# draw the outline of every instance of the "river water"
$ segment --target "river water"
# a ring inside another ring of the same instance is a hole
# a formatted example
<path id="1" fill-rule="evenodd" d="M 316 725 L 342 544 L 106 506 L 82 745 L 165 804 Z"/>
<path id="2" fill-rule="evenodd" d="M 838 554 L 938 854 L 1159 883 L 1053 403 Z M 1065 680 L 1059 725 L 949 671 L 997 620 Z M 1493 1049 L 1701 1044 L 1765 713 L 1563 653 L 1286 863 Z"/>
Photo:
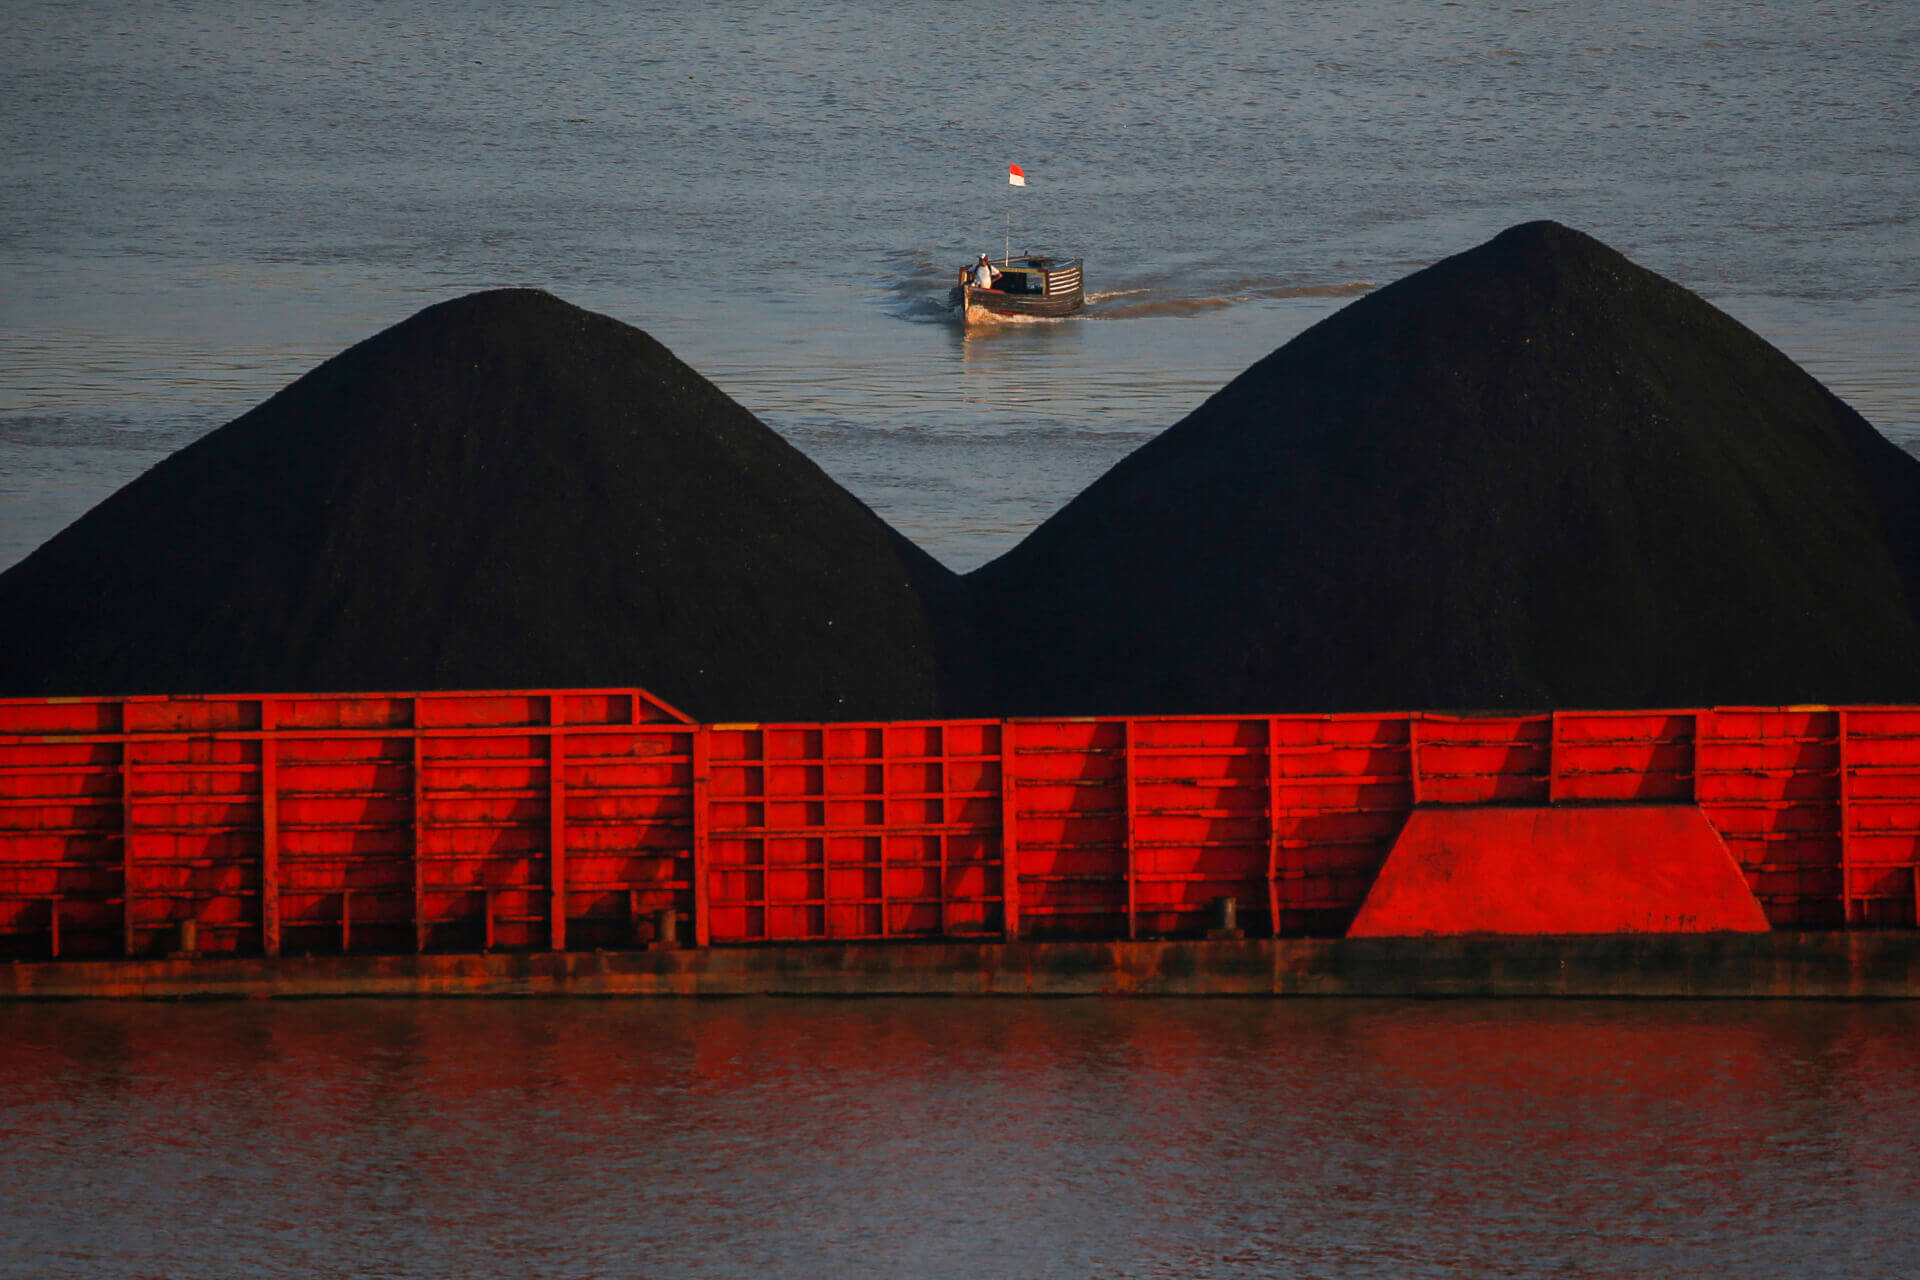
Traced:
<path id="1" fill-rule="evenodd" d="M 1395 0 L 1286 3 L 705 3 L 187 0 L 13 0 L 0 46 L 0 163 L 0 568 L 15 561 L 153 461 L 263 399 L 317 362 L 429 303 L 481 287 L 531 283 L 645 328 L 800 446 L 903 531 L 961 570 L 999 554 L 1109 466 L 1270 350 L 1356 295 L 1535 216 L 1567 221 L 1712 299 L 1787 351 L 1904 446 L 1920 449 L 1920 73 L 1920 8 L 1910 3 L 1600 0 L 1524 5 Z M 963 333 L 941 305 L 954 266 L 1007 240 L 1085 256 L 1093 303 L 1083 318 L 978 336 Z M 1008 162 L 1024 166 L 1031 186 L 1006 185 Z"/>
<path id="2" fill-rule="evenodd" d="M 1274 1276 L 1907 1277 L 1920 1273 L 1920 1010 L 1904 1004 L 1175 1000 L 745 1001 L 359 1001 L 0 1007 L 0 1128 L 8 1158 L 0 1211 L 0 1274 L 28 1277 L 717 1277 L 1270 1277 Z"/>
<path id="3" fill-rule="evenodd" d="M 0 567 L 13 563 L 125 481 L 345 347 L 435 301 L 487 286 L 534 284 L 649 330 L 948 564 L 966 570 L 1005 550 L 1092 479 L 1257 359 L 1350 299 L 1527 218 L 1557 217 L 1703 294 L 1776 343 L 1908 449 L 1920 449 L 1920 6 L 1897 3 L 1160 3 L 554 3 L 13 0 L 0 53 Z M 1905 1006 L 1219 1002 L 348 1003 L 0 1007 L 0 1272 L 10 1276 L 951 1276 L 1906 1275 L 1920 1274 L 1920 1024 Z M 953 266 L 1010 238 L 1017 247 L 1085 255 L 1093 302 L 1079 319 L 966 334 L 940 305 Z"/>

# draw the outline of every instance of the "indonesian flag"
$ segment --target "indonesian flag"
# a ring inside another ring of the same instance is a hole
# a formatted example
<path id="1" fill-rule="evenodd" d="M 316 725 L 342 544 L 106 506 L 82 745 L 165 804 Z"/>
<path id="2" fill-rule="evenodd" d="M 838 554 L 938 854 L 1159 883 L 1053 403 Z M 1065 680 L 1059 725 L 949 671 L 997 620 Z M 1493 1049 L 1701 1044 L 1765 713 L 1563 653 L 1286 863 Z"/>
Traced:
<path id="1" fill-rule="evenodd" d="M 1010 185 L 1024 187 L 1026 183 L 1026 177 L 1021 167 L 1016 164 L 1009 164 L 1008 180 Z"/>

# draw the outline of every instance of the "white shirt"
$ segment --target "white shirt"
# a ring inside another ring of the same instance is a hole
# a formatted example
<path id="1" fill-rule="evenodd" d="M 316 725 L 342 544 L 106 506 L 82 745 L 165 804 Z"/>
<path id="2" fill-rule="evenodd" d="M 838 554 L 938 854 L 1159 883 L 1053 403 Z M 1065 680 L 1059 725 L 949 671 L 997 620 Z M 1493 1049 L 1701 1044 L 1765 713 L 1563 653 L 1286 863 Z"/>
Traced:
<path id="1" fill-rule="evenodd" d="M 981 262 L 974 267 L 973 282 L 976 287 L 985 288 L 991 287 L 993 279 L 993 269 L 985 262 Z"/>

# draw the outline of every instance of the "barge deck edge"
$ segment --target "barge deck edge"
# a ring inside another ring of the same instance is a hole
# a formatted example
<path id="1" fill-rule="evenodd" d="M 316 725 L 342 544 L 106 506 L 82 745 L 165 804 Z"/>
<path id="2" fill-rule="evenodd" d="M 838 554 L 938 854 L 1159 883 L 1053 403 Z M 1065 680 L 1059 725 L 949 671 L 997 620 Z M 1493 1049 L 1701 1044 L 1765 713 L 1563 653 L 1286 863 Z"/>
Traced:
<path id="1" fill-rule="evenodd" d="M 1203 996 L 1920 999 L 1920 930 L 1753 933 L 1747 934 L 1631 934 L 1592 936 L 812 944 L 641 951 L 117 959 L 0 962 L 0 1000 L 382 997 L 1075 996 Z"/>

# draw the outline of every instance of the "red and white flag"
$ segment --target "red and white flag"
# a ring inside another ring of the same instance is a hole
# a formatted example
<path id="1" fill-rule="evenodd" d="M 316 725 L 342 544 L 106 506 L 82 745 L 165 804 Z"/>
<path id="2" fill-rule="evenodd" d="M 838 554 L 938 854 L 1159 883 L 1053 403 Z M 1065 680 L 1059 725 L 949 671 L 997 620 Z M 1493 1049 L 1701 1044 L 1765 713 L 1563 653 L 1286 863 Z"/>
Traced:
<path id="1" fill-rule="evenodd" d="M 1026 177 L 1022 168 L 1016 164 L 1009 164 L 1008 180 L 1010 185 L 1024 187 L 1026 183 Z"/>

